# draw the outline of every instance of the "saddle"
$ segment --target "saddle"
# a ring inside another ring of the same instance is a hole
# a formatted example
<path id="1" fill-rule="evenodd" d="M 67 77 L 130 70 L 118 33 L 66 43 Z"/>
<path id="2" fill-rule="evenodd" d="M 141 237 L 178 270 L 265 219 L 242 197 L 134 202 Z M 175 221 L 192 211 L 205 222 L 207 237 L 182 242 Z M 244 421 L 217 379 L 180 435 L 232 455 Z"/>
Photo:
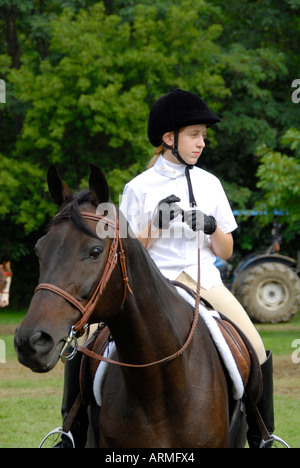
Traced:
<path id="1" fill-rule="evenodd" d="M 262 385 L 262 377 L 260 365 L 255 351 L 251 343 L 238 327 L 219 313 L 220 318 L 214 317 L 226 342 L 231 352 L 243 382 L 248 405 L 252 408 L 256 407 L 261 397 L 263 388 Z M 113 341 L 108 326 L 102 322 L 88 341 L 85 346 L 88 350 L 94 352 L 95 354 L 103 356 L 110 341 Z M 82 359 L 81 368 L 81 379 L 80 377 L 82 400 L 88 400 L 87 393 L 84 382 L 93 382 L 95 376 L 99 365 L 101 361 L 95 358 L 84 355 Z M 203 301 L 208 309 L 212 309 L 207 301 Z"/>
<path id="2" fill-rule="evenodd" d="M 247 400 L 248 408 L 251 412 L 251 408 L 256 408 L 261 398 L 263 391 L 263 384 L 261 368 L 256 352 L 248 339 L 240 329 L 227 318 L 226 318 L 220 314 L 221 319 L 215 318 L 235 361 L 243 382 L 245 390 L 245 395 Z"/>

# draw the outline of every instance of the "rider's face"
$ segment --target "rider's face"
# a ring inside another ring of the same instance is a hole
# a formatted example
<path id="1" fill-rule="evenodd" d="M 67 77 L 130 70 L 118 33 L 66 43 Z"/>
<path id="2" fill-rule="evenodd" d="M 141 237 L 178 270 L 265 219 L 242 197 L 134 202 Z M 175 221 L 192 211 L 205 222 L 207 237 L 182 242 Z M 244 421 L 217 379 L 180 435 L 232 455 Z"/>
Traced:
<path id="1" fill-rule="evenodd" d="M 179 133 L 178 144 L 178 151 L 183 160 L 189 165 L 194 165 L 198 160 L 205 146 L 206 130 L 206 124 L 198 124 L 197 125 L 193 125 L 182 128 Z M 163 137 L 163 139 L 168 145 L 173 146 L 174 144 L 174 132 L 167 132 Z M 178 160 L 172 155 L 171 151 L 167 151 L 164 155 L 166 158 L 172 162 L 178 163 Z"/>

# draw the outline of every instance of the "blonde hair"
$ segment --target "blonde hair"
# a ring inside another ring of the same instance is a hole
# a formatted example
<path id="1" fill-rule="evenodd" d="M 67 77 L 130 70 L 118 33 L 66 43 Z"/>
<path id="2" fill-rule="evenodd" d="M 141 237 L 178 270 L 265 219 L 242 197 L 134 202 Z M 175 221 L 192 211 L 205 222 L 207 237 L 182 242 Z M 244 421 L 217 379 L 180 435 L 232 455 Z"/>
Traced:
<path id="1" fill-rule="evenodd" d="M 160 155 L 165 153 L 166 149 L 167 150 L 163 144 L 163 143 L 159 146 L 154 148 L 154 156 L 152 157 L 147 165 L 147 169 L 149 169 L 152 167 L 153 167 L 157 160 Z M 174 133 L 173 131 L 169 133 Z"/>
<path id="2" fill-rule="evenodd" d="M 163 145 L 157 146 L 159 147 L 154 148 L 154 155 L 150 160 L 147 165 L 147 169 L 149 169 L 154 166 L 159 156 L 165 152 L 166 150 L 166 149 Z"/>

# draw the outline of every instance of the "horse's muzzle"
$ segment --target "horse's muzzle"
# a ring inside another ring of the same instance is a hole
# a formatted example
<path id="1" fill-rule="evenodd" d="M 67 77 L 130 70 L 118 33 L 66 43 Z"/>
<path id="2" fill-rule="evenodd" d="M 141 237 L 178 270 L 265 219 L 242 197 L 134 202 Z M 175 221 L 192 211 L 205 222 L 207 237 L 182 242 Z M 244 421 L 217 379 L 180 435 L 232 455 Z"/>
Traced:
<path id="1" fill-rule="evenodd" d="M 21 328 L 17 328 L 15 332 L 14 343 L 15 349 L 18 355 L 18 359 L 22 364 L 36 372 L 47 372 L 52 367 L 49 360 L 50 355 L 54 347 L 54 340 L 50 335 L 41 330 L 34 330 L 31 332 L 24 334 Z"/>

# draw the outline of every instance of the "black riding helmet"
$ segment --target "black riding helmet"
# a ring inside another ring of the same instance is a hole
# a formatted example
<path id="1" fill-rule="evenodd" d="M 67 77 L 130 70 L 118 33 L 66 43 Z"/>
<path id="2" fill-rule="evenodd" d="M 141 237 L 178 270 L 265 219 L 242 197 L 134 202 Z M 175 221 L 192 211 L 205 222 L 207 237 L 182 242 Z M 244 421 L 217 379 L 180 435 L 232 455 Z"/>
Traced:
<path id="1" fill-rule="evenodd" d="M 152 145 L 156 147 L 162 144 L 162 137 L 166 132 L 175 131 L 186 126 L 198 124 L 205 124 L 209 126 L 221 121 L 219 117 L 211 111 L 205 101 L 199 96 L 193 93 L 179 89 L 176 89 L 161 97 L 154 103 L 151 109 L 148 121 L 148 137 Z"/>
<path id="2" fill-rule="evenodd" d="M 187 165 L 178 152 L 178 140 L 180 128 L 192 125 L 201 124 L 205 124 L 209 126 L 221 121 L 219 117 L 211 111 L 205 101 L 199 96 L 193 93 L 179 89 L 175 89 L 157 100 L 153 105 L 151 109 L 148 121 L 148 137 L 151 143 L 155 148 L 162 144 L 173 153 L 179 162 L 187 166 L 185 172 L 188 185 L 190 206 L 197 207 L 193 191 L 189 172 L 194 166 Z M 164 134 L 174 130 L 174 148 L 163 142 L 162 138 Z"/>

